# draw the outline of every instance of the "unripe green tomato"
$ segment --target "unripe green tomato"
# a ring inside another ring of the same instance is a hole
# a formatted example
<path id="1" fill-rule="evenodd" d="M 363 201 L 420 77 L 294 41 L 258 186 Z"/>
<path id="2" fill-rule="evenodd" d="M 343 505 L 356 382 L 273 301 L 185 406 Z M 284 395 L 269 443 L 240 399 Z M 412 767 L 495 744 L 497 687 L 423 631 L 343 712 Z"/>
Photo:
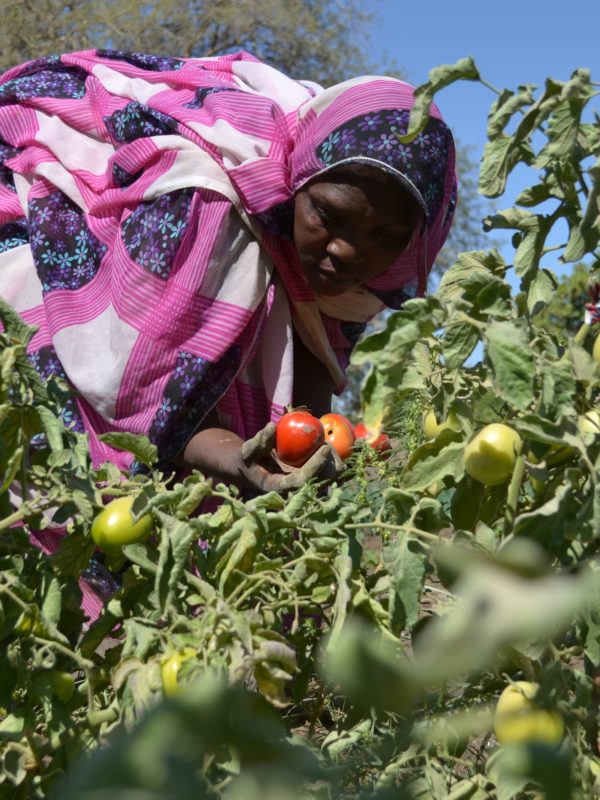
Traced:
<path id="1" fill-rule="evenodd" d="M 593 434 L 597 435 L 600 431 L 600 412 L 596 409 L 592 409 L 584 414 L 579 416 L 578 425 L 579 431 L 582 435 L 589 434 Z"/>
<path id="2" fill-rule="evenodd" d="M 94 519 L 91 529 L 91 534 L 98 548 L 110 554 L 118 554 L 123 546 L 144 541 L 150 535 L 153 525 L 151 514 L 146 514 L 134 524 L 131 510 L 134 500 L 132 496 L 118 497 L 109 503 Z"/>
<path id="3" fill-rule="evenodd" d="M 75 681 L 73 676 L 71 673 L 61 670 L 52 670 L 50 675 L 51 685 L 53 692 L 58 698 L 64 702 L 68 702 L 71 698 L 74 692 L 75 686 Z"/>
<path id="4" fill-rule="evenodd" d="M 466 446 L 464 452 L 464 463 L 467 474 L 485 485 L 492 486 L 502 484 L 511 477 L 517 458 L 521 451 L 522 441 L 518 433 L 508 426 L 501 423 L 493 423 L 486 426 L 476 434 Z"/>
<path id="5" fill-rule="evenodd" d="M 422 425 L 423 431 L 426 437 L 430 439 L 434 438 L 442 431 L 448 429 L 459 431 L 460 427 L 455 411 L 451 409 L 448 414 L 447 418 L 443 421 L 438 423 L 435 413 L 433 409 L 429 409 L 423 414 Z"/>
<path id="6" fill-rule="evenodd" d="M 592 351 L 592 357 L 595 362 L 600 362 L 600 334 L 598 334 L 595 339 Z"/>
<path id="7" fill-rule="evenodd" d="M 540 708 L 535 702 L 535 698 L 540 686 L 535 682 L 519 681 L 506 687 L 501 694 L 496 707 L 493 724 L 496 737 L 499 743 L 504 745 L 513 744 L 541 743 L 555 746 L 560 743 L 564 735 L 564 720 L 558 711 Z"/>
<path id="8" fill-rule="evenodd" d="M 173 697 L 181 690 L 178 681 L 178 674 L 183 662 L 196 655 L 196 651 L 192 648 L 186 648 L 181 652 L 175 652 L 165 658 L 161 663 L 161 675 L 164 695 L 168 697 Z"/>

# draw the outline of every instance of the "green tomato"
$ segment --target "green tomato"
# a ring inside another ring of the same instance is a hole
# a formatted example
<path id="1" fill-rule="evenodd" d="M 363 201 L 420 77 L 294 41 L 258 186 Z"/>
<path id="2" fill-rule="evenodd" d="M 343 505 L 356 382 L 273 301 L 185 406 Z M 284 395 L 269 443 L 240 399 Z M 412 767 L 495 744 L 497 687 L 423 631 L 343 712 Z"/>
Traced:
<path id="1" fill-rule="evenodd" d="M 175 652 L 165 658 L 161 663 L 161 675 L 164 695 L 168 697 L 172 697 L 178 694 L 180 690 L 178 679 L 178 674 L 183 662 L 196 655 L 196 651 L 192 648 L 186 648 L 181 652 Z"/>
<path id="2" fill-rule="evenodd" d="M 597 435 L 600 431 L 600 412 L 596 409 L 591 409 L 591 410 L 580 416 L 578 422 L 579 431 L 582 435 L 591 434 Z"/>
<path id="3" fill-rule="evenodd" d="M 513 744 L 540 743 L 557 746 L 561 741 L 565 732 L 564 721 L 560 713 L 554 710 L 542 709 L 535 702 L 535 697 L 539 689 L 539 684 L 531 682 L 519 681 L 506 687 L 501 694 L 496 707 L 493 724 L 496 737 L 499 743 L 504 745 Z"/>
<path id="4" fill-rule="evenodd" d="M 464 454 L 464 463 L 467 474 L 484 484 L 490 486 L 498 485 L 505 482 L 511 477 L 517 457 L 521 453 L 522 441 L 518 433 L 508 426 L 500 423 L 491 423 L 478 432 L 465 447 Z"/>
<path id="5" fill-rule="evenodd" d="M 595 362 L 600 362 L 600 334 L 595 337 L 592 352 L 592 357 Z"/>
<path id="6" fill-rule="evenodd" d="M 124 496 L 111 501 L 94 519 L 91 529 L 91 534 L 98 548 L 110 554 L 118 554 L 123 546 L 146 540 L 152 531 L 153 523 L 151 514 L 146 514 L 134 524 L 133 517 L 131 511 L 134 500 L 133 496 Z"/>
<path id="7" fill-rule="evenodd" d="M 55 696 L 64 702 L 68 702 L 71 698 L 74 692 L 75 686 L 75 681 L 73 676 L 71 673 L 61 670 L 52 670 L 50 676 L 51 686 Z"/>
<path id="8" fill-rule="evenodd" d="M 423 431 L 426 437 L 430 439 L 435 438 L 442 431 L 448 429 L 459 431 L 460 427 L 455 411 L 451 409 L 448 414 L 447 418 L 443 421 L 438 423 L 435 413 L 433 409 L 429 409 L 423 414 L 422 425 Z"/>

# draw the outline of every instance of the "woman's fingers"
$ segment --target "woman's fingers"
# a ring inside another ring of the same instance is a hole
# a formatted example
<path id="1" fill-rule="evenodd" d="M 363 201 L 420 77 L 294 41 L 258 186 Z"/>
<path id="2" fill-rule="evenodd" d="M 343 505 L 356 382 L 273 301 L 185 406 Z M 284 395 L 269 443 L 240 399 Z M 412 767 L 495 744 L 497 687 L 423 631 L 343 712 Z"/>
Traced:
<path id="1" fill-rule="evenodd" d="M 253 437 L 243 443 L 241 450 L 241 458 L 246 465 L 259 462 L 269 456 L 275 446 L 276 436 L 276 423 L 270 422 Z"/>
<path id="2" fill-rule="evenodd" d="M 289 490 L 299 488 L 313 478 L 318 477 L 331 480 L 335 479 L 341 470 L 343 464 L 335 452 L 330 446 L 326 444 L 319 448 L 304 465 L 294 470 L 290 474 L 283 476 L 279 482 L 279 485 L 282 490 Z M 341 467 L 338 466 L 337 459 Z"/>

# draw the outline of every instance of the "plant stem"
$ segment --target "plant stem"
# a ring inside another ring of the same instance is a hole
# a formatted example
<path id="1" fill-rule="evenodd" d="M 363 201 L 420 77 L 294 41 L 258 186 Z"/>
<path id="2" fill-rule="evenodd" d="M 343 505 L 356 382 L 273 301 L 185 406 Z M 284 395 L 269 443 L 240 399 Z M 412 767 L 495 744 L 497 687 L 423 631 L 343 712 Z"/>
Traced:
<path id="1" fill-rule="evenodd" d="M 427 539 L 432 541 L 439 542 L 440 538 L 439 536 L 408 525 L 397 525 L 374 521 L 372 522 L 358 523 L 345 525 L 344 528 L 351 529 L 370 528 L 374 527 L 404 532 L 412 534 L 417 537 Z"/>
<path id="2" fill-rule="evenodd" d="M 501 94 L 501 91 L 485 80 L 480 77 L 479 80 L 482 85 L 489 89 L 496 94 L 499 95 Z"/>
<path id="3" fill-rule="evenodd" d="M 584 322 L 579 329 L 575 335 L 573 339 L 574 343 L 579 345 L 583 345 L 591 328 L 590 324 Z"/>
<path id="4" fill-rule="evenodd" d="M 508 492 L 505 520 L 505 533 L 507 534 L 511 532 L 516 515 L 520 490 L 525 471 L 525 462 L 523 456 L 519 455 L 516 460 Z"/>

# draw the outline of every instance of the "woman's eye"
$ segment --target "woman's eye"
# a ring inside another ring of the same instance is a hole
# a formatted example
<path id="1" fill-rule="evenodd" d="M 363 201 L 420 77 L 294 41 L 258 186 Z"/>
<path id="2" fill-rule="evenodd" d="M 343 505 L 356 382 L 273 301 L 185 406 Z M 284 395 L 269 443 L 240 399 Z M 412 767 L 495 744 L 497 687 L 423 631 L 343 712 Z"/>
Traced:
<path id="1" fill-rule="evenodd" d="M 331 223 L 331 218 L 329 214 L 323 209 L 315 204 L 315 209 L 317 214 L 321 221 L 325 224 Z"/>
<path id="2" fill-rule="evenodd" d="M 407 238 L 405 233 L 402 234 L 392 233 L 384 231 L 381 231 L 376 234 L 377 239 L 384 244 L 390 246 L 401 246 L 406 244 L 406 238 Z"/>

